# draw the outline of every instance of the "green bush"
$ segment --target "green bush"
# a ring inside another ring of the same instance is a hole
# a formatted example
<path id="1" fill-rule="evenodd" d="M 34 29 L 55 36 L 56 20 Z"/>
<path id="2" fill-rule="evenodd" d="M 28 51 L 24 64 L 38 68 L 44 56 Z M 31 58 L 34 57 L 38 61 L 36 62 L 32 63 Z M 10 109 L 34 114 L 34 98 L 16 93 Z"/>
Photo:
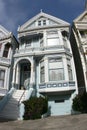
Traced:
<path id="1" fill-rule="evenodd" d="M 78 111 L 82 113 L 87 113 L 87 93 L 85 92 L 81 94 L 78 94 L 73 100 L 73 105 L 72 106 L 73 110 Z"/>
<path id="2" fill-rule="evenodd" d="M 48 108 L 48 101 L 46 97 L 45 98 L 41 97 L 32 97 L 28 100 L 23 102 L 25 106 L 24 120 L 33 119 L 37 119 L 41 118 L 41 116 L 47 112 Z"/>

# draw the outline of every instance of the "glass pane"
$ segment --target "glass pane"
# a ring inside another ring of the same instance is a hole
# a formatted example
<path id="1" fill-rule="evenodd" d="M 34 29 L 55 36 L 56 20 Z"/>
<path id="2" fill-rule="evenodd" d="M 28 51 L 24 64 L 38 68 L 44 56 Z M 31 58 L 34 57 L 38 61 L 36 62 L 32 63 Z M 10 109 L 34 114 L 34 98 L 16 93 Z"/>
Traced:
<path id="1" fill-rule="evenodd" d="M 57 69 L 53 70 L 49 70 L 49 77 L 50 81 L 55 81 L 64 80 L 64 73 L 63 69 Z"/>
<path id="2" fill-rule="evenodd" d="M 0 87 L 4 87 L 4 81 L 2 80 L 0 80 Z"/>
<path id="3" fill-rule="evenodd" d="M 73 80 L 72 71 L 71 66 L 68 65 L 68 68 L 69 80 Z"/>
<path id="4" fill-rule="evenodd" d="M 45 76 L 44 73 L 45 75 L 44 71 L 44 67 L 41 67 L 40 72 L 40 82 L 44 82 L 45 80 Z"/>
<path id="5" fill-rule="evenodd" d="M 4 70 L 0 70 L 0 79 L 3 79 L 4 80 L 5 75 L 5 71 Z"/>

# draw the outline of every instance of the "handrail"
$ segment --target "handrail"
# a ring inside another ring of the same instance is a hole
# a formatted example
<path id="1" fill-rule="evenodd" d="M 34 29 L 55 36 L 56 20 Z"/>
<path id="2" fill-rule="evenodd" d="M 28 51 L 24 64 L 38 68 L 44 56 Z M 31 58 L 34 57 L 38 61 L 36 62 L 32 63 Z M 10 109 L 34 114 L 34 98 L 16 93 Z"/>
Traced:
<path id="1" fill-rule="evenodd" d="M 22 98 L 25 93 L 26 89 L 24 89 L 24 91 L 19 99 L 18 103 L 18 107 Z"/>

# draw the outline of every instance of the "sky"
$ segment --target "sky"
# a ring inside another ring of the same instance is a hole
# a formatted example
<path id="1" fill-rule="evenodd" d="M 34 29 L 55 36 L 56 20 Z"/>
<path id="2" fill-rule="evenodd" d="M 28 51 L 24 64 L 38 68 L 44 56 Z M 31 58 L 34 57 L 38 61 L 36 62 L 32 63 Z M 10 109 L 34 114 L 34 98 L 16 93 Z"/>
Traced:
<path id="1" fill-rule="evenodd" d="M 39 13 L 42 8 L 43 12 L 54 16 L 59 18 L 70 23 L 71 24 L 74 19 L 82 13 L 85 9 L 85 1 L 87 0 L 0 0 L 0 24 L 6 28 L 7 30 L 11 32 L 17 37 L 17 31 L 19 24 L 20 26 L 22 25 L 26 22 L 31 18 Z"/>

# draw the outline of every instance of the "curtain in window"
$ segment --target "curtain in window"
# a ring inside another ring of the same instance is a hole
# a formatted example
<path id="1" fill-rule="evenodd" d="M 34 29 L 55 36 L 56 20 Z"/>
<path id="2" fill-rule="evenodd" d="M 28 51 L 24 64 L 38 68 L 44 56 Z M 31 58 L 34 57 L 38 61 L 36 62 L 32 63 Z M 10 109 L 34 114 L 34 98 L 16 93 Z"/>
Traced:
<path id="1" fill-rule="evenodd" d="M 64 71 L 62 61 L 62 59 L 52 59 L 50 60 L 49 61 L 49 80 L 51 81 L 55 81 L 64 80 Z"/>

